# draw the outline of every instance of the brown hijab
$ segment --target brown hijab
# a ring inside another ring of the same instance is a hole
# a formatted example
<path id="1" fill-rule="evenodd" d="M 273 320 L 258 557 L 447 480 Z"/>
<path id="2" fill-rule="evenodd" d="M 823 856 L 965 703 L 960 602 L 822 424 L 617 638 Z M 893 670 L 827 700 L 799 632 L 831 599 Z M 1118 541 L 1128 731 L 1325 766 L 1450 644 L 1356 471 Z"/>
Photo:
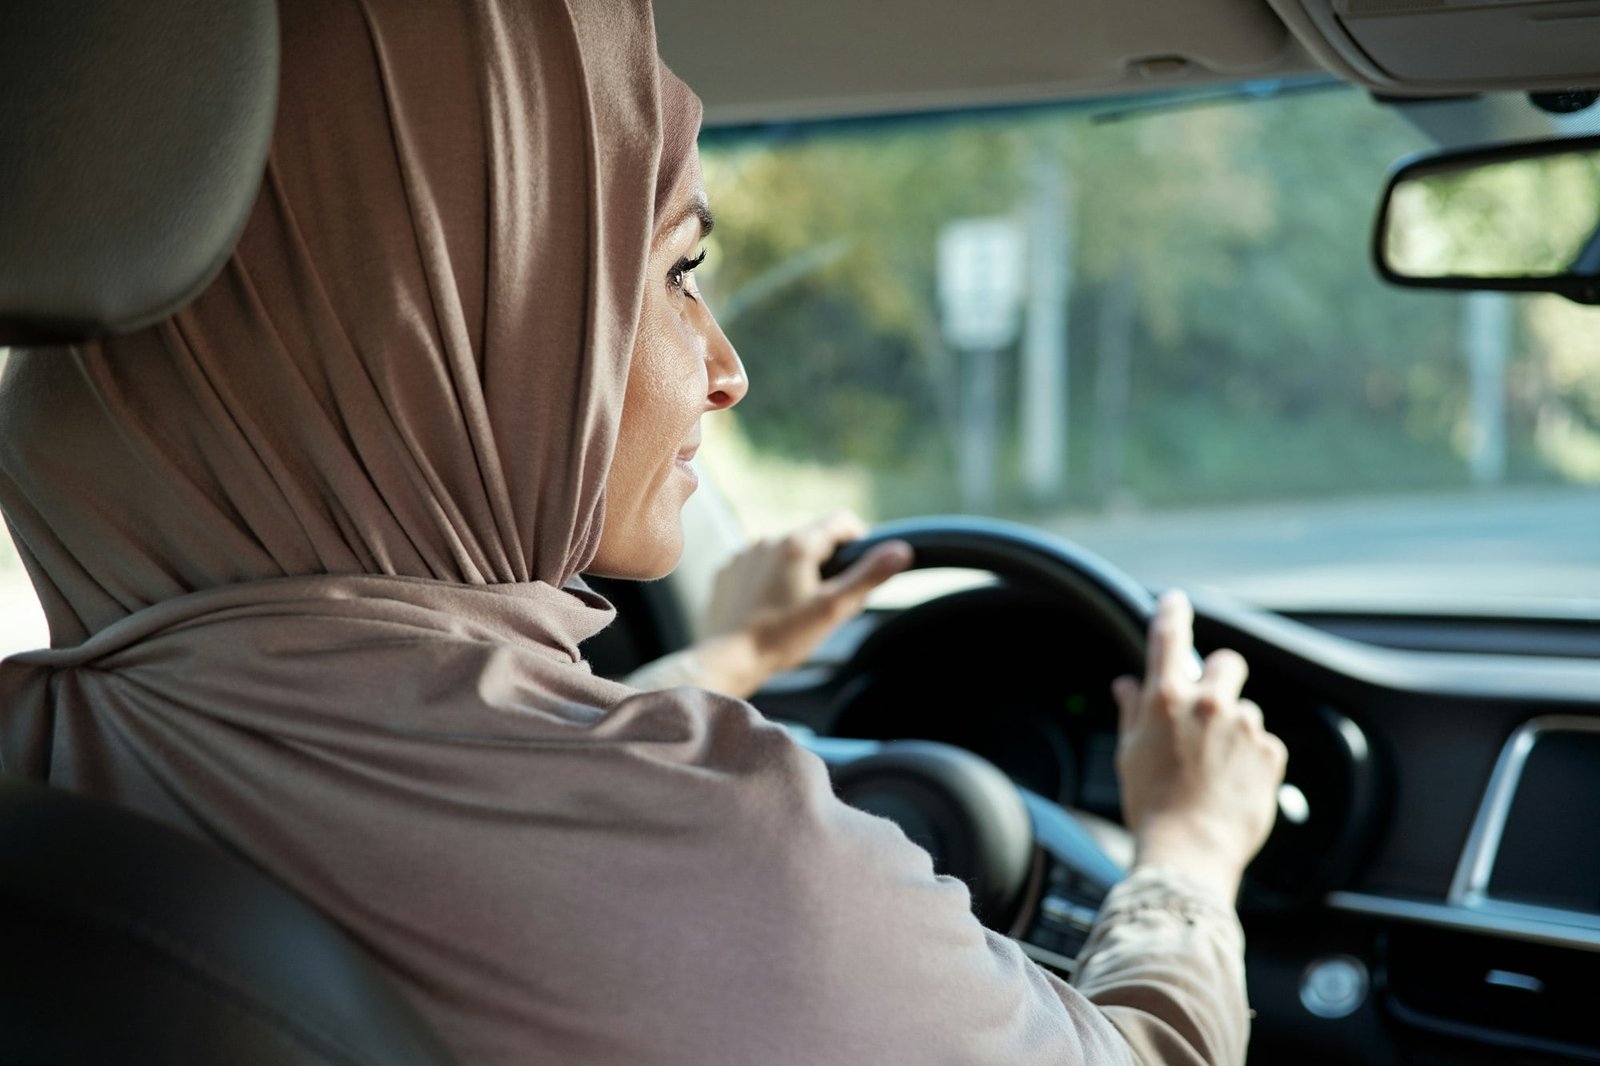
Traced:
<path id="1" fill-rule="evenodd" d="M 610 620 L 609 608 L 575 580 L 596 549 L 654 217 L 689 159 L 699 104 L 657 61 L 648 5 L 627 0 L 282 0 L 283 98 L 261 197 L 231 263 L 192 307 L 144 333 L 71 351 L 14 354 L 0 393 L 0 503 L 48 611 L 53 646 L 0 666 L 0 766 L 139 808 L 247 856 L 320 906 L 371 947 L 466 1063 L 1032 1063 L 1125 1060 L 1128 1048 L 1102 1015 L 971 919 L 963 886 L 933 876 L 926 856 L 889 824 L 835 803 L 821 765 L 744 704 L 692 690 L 640 695 L 589 674 L 576 645 Z"/>
<path id="2" fill-rule="evenodd" d="M 283 3 L 283 96 L 269 169 L 251 221 L 225 274 L 191 307 L 155 329 L 62 358 L 57 353 L 19 358 L 4 396 L 5 509 L 47 606 L 54 646 L 73 645 L 148 606 L 198 591 L 286 576 L 377 573 L 473 585 L 526 585 L 549 606 L 595 551 L 654 217 L 686 165 L 699 121 L 699 102 L 657 61 L 644 5 L 519 3 L 374 3 Z M 567 606 L 550 638 L 564 647 L 604 620 Z"/>

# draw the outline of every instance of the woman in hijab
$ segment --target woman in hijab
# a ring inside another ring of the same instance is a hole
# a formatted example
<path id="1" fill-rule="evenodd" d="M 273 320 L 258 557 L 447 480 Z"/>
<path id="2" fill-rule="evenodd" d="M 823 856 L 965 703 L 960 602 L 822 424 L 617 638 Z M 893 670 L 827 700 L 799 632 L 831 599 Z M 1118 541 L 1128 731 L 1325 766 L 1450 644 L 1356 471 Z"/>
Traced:
<path id="1" fill-rule="evenodd" d="M 192 306 L 144 333 L 64 352 L 14 354 L 0 396 L 0 502 L 49 616 L 53 648 L 6 661 L 0 743 L 3 768 L 140 809 L 249 857 L 343 924 L 387 967 L 464 1063 L 1070 1063 L 1242 1061 L 1246 1029 L 1239 928 L 1229 906 L 1244 863 L 1266 834 L 1283 753 L 1239 694 L 1243 663 L 1222 655 L 1198 684 L 1183 679 L 1188 609 L 1169 596 L 1155 628 L 1149 682 L 1119 684 L 1128 818 L 1140 841 L 1138 868 L 1111 894 L 1073 990 L 972 919 L 966 894 L 891 824 L 838 804 L 821 765 L 746 704 L 694 688 L 642 693 L 591 675 L 576 648 L 611 618 L 577 573 L 660 574 L 676 561 L 700 415 L 737 402 L 747 385 L 737 358 L 692 284 L 706 218 L 693 147 L 699 105 L 657 61 L 649 8 L 641 1 L 282 0 L 283 94 L 269 167 L 254 212 L 229 266 Z"/>

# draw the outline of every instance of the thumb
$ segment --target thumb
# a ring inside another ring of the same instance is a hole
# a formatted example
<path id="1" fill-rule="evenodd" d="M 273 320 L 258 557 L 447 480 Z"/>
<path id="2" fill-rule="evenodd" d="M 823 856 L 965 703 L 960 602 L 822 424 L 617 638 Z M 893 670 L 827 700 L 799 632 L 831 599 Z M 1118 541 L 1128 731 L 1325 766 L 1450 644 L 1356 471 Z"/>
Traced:
<path id="1" fill-rule="evenodd" d="M 907 542 L 895 540 L 877 546 L 845 570 L 823 584 L 821 599 L 829 601 L 843 615 L 855 613 L 860 610 L 870 592 L 892 577 L 908 569 L 914 560 L 913 550 Z"/>

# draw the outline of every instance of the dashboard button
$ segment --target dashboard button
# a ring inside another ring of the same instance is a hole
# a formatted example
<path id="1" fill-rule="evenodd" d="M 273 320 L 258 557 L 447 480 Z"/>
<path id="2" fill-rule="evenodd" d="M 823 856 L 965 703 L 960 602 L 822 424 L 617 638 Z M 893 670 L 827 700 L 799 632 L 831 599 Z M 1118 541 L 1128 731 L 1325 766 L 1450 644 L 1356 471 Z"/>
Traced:
<path id="1" fill-rule="evenodd" d="M 1369 975 L 1362 961 L 1350 956 L 1338 955 L 1319 958 L 1310 963 L 1303 972 L 1300 987 L 1300 996 L 1302 1004 L 1308 1012 L 1320 1018 L 1335 1019 L 1346 1017 L 1358 1010 L 1365 1001 L 1369 986 Z"/>

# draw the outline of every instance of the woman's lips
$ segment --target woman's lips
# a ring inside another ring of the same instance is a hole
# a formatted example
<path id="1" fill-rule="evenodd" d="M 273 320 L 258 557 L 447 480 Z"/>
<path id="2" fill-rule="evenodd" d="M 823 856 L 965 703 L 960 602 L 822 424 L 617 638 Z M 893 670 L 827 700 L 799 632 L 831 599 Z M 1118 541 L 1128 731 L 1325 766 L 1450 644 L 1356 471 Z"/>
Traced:
<path id="1" fill-rule="evenodd" d="M 674 459 L 674 464 L 677 470 L 689 480 L 692 488 L 697 487 L 699 479 L 698 474 L 692 465 L 692 461 L 699 447 L 699 440 L 681 449 Z"/>

